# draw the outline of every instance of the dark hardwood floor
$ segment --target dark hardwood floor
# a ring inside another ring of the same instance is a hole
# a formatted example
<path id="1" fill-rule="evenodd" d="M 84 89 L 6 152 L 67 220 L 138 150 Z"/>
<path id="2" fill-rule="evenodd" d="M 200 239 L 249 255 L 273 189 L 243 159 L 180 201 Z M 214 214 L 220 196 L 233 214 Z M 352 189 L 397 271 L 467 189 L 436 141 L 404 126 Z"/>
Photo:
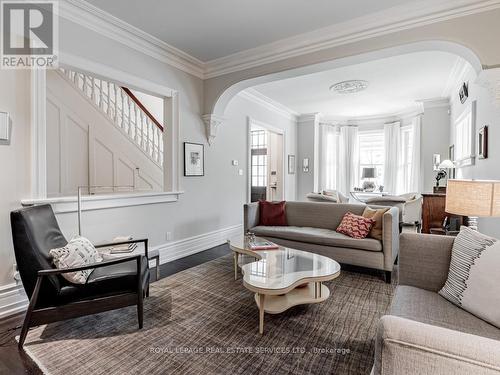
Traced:
<path id="1" fill-rule="evenodd" d="M 19 335 L 21 325 L 24 317 L 24 312 L 0 321 L 0 374 L 40 374 L 42 373 L 35 364 L 23 351 L 19 351 L 15 340 L 15 336 Z M 160 278 L 164 278 L 176 273 L 209 261 L 230 253 L 229 247 L 225 244 L 213 248 L 160 266 Z M 152 282 L 156 281 L 156 272 L 151 272 Z"/>

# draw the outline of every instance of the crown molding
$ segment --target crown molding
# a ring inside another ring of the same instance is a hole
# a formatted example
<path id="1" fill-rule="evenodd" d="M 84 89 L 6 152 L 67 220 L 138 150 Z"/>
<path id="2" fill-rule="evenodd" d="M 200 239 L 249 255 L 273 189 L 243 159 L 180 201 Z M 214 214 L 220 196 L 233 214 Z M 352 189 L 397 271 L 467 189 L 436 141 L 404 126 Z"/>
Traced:
<path id="1" fill-rule="evenodd" d="M 453 67 L 449 74 L 445 88 L 443 89 L 442 96 L 444 98 L 449 98 L 453 95 L 453 91 L 457 89 L 457 87 L 463 83 L 466 77 L 472 69 L 469 63 L 461 57 L 457 57 Z"/>
<path id="2" fill-rule="evenodd" d="M 284 105 L 266 96 L 255 89 L 251 88 L 242 91 L 237 94 L 239 96 L 263 107 L 270 111 L 288 119 L 292 121 L 297 121 L 300 114 Z"/>
<path id="3" fill-rule="evenodd" d="M 378 124 L 389 123 L 394 121 L 403 120 L 421 115 L 423 114 L 423 108 L 419 101 L 415 106 L 396 112 L 378 115 L 364 116 L 341 116 L 321 115 L 320 122 L 324 124 L 337 125 L 363 125 Z"/>
<path id="4" fill-rule="evenodd" d="M 60 16 L 66 19 L 174 67 L 202 79 L 207 79 L 250 68 L 338 46 L 404 30 L 494 9 L 500 8 L 500 0 L 425 0 L 406 5 L 391 8 L 310 32 L 287 38 L 205 62 L 200 60 L 177 48 L 98 8 L 83 0 L 66 0 L 60 2 Z"/>
<path id="5" fill-rule="evenodd" d="M 298 56 L 383 35 L 477 13 L 500 8 L 500 0 L 426 0 L 392 8 L 316 30 L 254 48 L 209 61 L 205 63 L 205 78 L 210 78 Z"/>
<path id="6" fill-rule="evenodd" d="M 131 25 L 124 21 L 98 8 L 83 0 L 66 0 L 60 2 L 59 8 L 60 16 L 68 20 L 127 46 L 192 75 L 204 79 L 204 63 L 192 56 Z"/>
<path id="7" fill-rule="evenodd" d="M 450 98 L 448 97 L 439 97 L 437 98 L 431 98 L 427 99 L 419 100 L 417 102 L 422 104 L 424 110 L 426 109 L 435 108 L 446 107 L 450 107 Z"/>

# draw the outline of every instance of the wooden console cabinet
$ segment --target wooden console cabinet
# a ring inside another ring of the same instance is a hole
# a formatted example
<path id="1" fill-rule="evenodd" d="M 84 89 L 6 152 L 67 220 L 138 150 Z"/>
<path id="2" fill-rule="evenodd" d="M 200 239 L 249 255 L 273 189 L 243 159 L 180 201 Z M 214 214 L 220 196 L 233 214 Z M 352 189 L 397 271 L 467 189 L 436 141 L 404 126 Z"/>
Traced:
<path id="1" fill-rule="evenodd" d="M 461 226 L 464 222 L 464 218 L 461 216 L 452 215 L 445 212 L 445 208 L 446 194 L 444 193 L 422 193 L 423 198 L 422 215 L 422 233 L 431 233 L 431 228 L 441 228 L 444 220 L 446 216 L 453 217 L 458 217 L 460 221 Z"/>

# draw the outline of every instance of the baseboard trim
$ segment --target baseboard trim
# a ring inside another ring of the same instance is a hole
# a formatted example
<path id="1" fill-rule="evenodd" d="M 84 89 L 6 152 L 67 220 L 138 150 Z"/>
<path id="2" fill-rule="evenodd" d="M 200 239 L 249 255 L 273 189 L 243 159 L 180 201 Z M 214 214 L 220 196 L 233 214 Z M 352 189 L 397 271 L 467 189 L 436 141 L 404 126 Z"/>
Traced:
<path id="1" fill-rule="evenodd" d="M 176 241 L 163 244 L 152 248 L 159 250 L 160 258 L 160 264 L 167 263 L 223 244 L 229 239 L 233 238 L 243 233 L 243 225 L 239 224 L 203 234 Z M 28 305 L 28 300 L 22 285 L 13 283 L 4 286 L 0 286 L 0 319 L 25 311 Z"/>
<path id="2" fill-rule="evenodd" d="M 4 286 L 0 286 L 0 319 L 19 313 L 23 311 L 27 308 L 28 303 L 28 299 L 24 291 L 22 284 L 13 283 Z"/>
<path id="3" fill-rule="evenodd" d="M 228 239 L 233 238 L 243 233 L 243 225 L 239 224 L 203 234 L 172 242 L 160 245 L 152 248 L 158 250 L 160 255 L 160 264 L 167 263 L 211 248 L 226 243 Z"/>

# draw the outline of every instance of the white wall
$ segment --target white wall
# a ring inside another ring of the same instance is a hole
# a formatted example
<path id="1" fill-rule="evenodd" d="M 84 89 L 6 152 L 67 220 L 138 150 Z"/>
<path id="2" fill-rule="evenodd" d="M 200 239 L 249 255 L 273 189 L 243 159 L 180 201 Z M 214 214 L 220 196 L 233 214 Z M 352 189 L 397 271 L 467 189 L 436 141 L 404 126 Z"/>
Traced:
<path id="1" fill-rule="evenodd" d="M 242 206 L 246 199 L 246 116 L 250 115 L 264 122 L 287 127 L 286 153 L 295 153 L 295 129 L 289 121 L 281 119 L 278 115 L 261 110 L 256 104 L 243 102 L 237 99 L 232 110 L 228 111 L 228 120 L 219 130 L 213 146 L 207 146 L 205 128 L 201 119 L 203 98 L 203 84 L 202 80 L 167 65 L 89 30 L 61 18 L 60 23 L 60 48 L 62 52 L 81 57 L 177 90 L 179 94 L 181 140 L 205 144 L 205 177 L 181 177 L 181 187 L 185 192 L 177 202 L 92 211 L 85 211 L 83 215 L 83 234 L 95 242 L 105 241 L 119 235 L 132 235 L 137 238 L 148 237 L 152 247 L 166 243 L 166 233 L 170 231 L 173 242 L 241 224 L 243 220 Z M 20 200 L 30 198 L 30 167 L 29 96 L 29 71 L 0 71 L 0 109 L 10 111 L 13 119 L 12 145 L 0 147 L 0 159 L 4 176 L 0 183 L 0 286 L 14 283 L 12 269 L 14 258 L 10 229 L 9 212 L 20 207 Z M 57 217 L 62 230 L 67 238 L 77 233 L 77 213 L 63 213 Z M 295 176 L 287 176 L 286 199 L 295 198 Z M 239 167 L 231 166 L 231 159 L 237 159 L 242 162 Z M 238 167 L 244 170 L 244 176 L 238 175 Z"/>
<path id="2" fill-rule="evenodd" d="M 475 83 L 476 79 L 476 75 L 473 71 L 469 70 L 461 82 L 457 82 L 457 85 L 453 91 L 451 106 L 450 143 L 454 144 L 454 122 L 473 101 L 477 101 L 476 113 L 477 112 L 475 135 L 476 151 L 477 154 L 477 138 L 478 130 L 485 125 L 489 126 L 489 132 L 488 159 L 478 159 L 476 156 L 475 165 L 464 167 L 457 169 L 457 178 L 472 179 L 485 179 L 500 180 L 500 149 L 497 142 L 500 138 L 500 108 L 493 103 L 493 99 L 489 91 L 483 87 Z M 500 218 L 480 218 L 478 227 L 480 231 L 500 239 Z M 465 104 L 461 103 L 458 97 L 459 88 L 464 81 L 469 83 L 469 97 Z"/>
<path id="3" fill-rule="evenodd" d="M 0 158 L 2 177 L 0 181 L 0 286 L 13 283 L 13 264 L 15 263 L 11 237 L 11 230 L 9 212 L 19 207 L 19 201 L 29 194 L 30 184 L 28 171 L 30 162 L 30 135 L 29 131 L 30 115 L 29 107 L 30 103 L 30 71 L 4 70 L 0 69 L 0 111 L 7 111 L 10 115 L 12 128 L 10 145 L 0 145 Z"/>
<path id="4" fill-rule="evenodd" d="M 137 90 L 131 90 L 136 97 L 154 117 L 162 125 L 164 121 L 164 99 L 159 97 L 147 94 Z"/>
<path id="5" fill-rule="evenodd" d="M 433 169 L 433 154 L 440 154 L 442 160 L 448 159 L 449 149 L 449 141 L 450 137 L 449 133 L 450 125 L 449 105 L 437 105 L 431 101 L 424 104 L 424 113 L 422 117 L 421 130 L 421 167 L 423 172 L 422 176 L 423 180 L 423 192 L 432 192 L 435 184 L 435 179 L 436 173 Z"/>
<path id="6" fill-rule="evenodd" d="M 297 185 L 297 200 L 302 201 L 306 201 L 306 195 L 314 191 L 315 189 L 314 182 L 315 152 L 315 143 L 318 141 L 314 138 L 317 134 L 318 120 L 316 115 L 303 115 L 299 120 L 297 130 L 297 140 L 298 156 L 296 161 L 298 178 Z M 309 168 L 308 172 L 303 172 L 303 161 L 305 158 L 309 158 Z"/>
<path id="7" fill-rule="evenodd" d="M 239 167 L 233 167 L 235 173 L 237 173 L 239 168 L 244 169 L 243 183 L 242 187 L 245 193 L 242 200 L 247 201 L 248 179 L 248 117 L 284 131 L 285 160 L 287 164 L 288 155 L 296 155 L 297 137 L 297 125 L 296 121 L 272 111 L 244 97 L 236 95 L 229 103 L 225 113 L 226 120 L 223 126 L 226 132 L 231 132 L 231 137 L 227 144 L 223 146 L 227 148 L 229 160 L 234 159 L 239 160 Z M 284 200 L 296 200 L 296 190 L 297 174 L 288 174 L 288 166 L 286 165 L 284 173 Z M 219 139 L 215 140 L 218 144 Z"/>

